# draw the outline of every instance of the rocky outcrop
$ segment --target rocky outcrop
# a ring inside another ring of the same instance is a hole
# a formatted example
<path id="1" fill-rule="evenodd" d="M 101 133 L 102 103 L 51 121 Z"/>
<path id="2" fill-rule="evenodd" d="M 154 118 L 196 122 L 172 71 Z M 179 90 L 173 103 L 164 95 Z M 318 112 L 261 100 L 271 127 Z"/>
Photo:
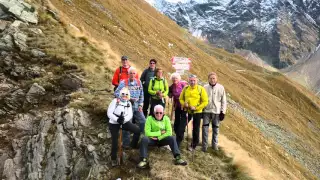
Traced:
<path id="1" fill-rule="evenodd" d="M 13 180 L 20 179 L 29 179 L 33 180 L 40 179 L 107 179 L 109 169 L 106 162 L 110 153 L 110 145 L 107 141 L 106 128 L 103 123 L 95 127 L 88 113 L 81 110 L 66 107 L 71 97 L 70 93 L 81 89 L 85 80 L 76 66 L 66 65 L 63 75 L 56 75 L 51 72 L 46 72 L 47 65 L 53 62 L 47 54 L 37 47 L 28 45 L 28 34 L 43 35 L 42 31 L 35 25 L 38 21 L 37 14 L 32 6 L 20 0 L 0 0 L 0 19 L 6 19 L 0 21 L 0 139 L 0 178 Z"/>
<path id="2" fill-rule="evenodd" d="M 301 1 L 278 0 L 246 1 L 222 0 L 213 1 L 195 0 L 187 0 L 176 3 L 166 0 L 149 1 L 153 6 L 176 22 L 181 26 L 189 30 L 195 36 L 205 39 L 215 46 L 221 47 L 233 52 L 234 48 L 251 50 L 259 55 L 263 60 L 277 68 L 283 68 L 294 64 L 300 59 L 309 53 L 313 52 L 319 43 L 319 37 L 320 17 L 318 12 L 320 11 L 320 2 L 315 0 Z"/>
<path id="3" fill-rule="evenodd" d="M 23 1 L 19 0 L 0 0 L 0 17 L 5 17 L 7 18 L 11 16 L 12 17 L 17 18 L 22 21 L 36 24 L 38 23 L 37 12 L 36 12 L 34 7 L 33 7 L 29 4 Z"/>
<path id="4" fill-rule="evenodd" d="M 53 111 L 42 112 L 34 112 L 31 114 L 18 115 L 14 121 L 18 129 L 31 132 L 21 138 L 13 140 L 12 144 L 14 155 L 12 158 L 7 157 L 5 160 L 2 176 L 7 179 L 65 179 L 79 177 L 80 174 L 82 178 L 103 178 L 109 168 L 104 164 L 100 163 L 100 158 L 110 153 L 110 148 L 103 141 L 99 141 L 98 134 L 92 134 L 91 119 L 87 113 L 78 109 L 59 108 Z M 22 121 L 27 124 L 24 128 Z M 91 141 L 96 138 L 97 142 Z M 97 151 L 102 151 L 102 153 Z"/>

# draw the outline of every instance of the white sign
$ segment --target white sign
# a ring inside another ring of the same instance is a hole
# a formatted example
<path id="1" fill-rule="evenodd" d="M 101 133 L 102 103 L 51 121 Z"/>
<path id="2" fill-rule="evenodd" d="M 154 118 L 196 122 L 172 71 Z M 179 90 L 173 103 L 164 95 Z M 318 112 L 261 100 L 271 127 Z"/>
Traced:
<path id="1" fill-rule="evenodd" d="M 174 64 L 172 65 L 175 69 L 179 69 L 188 70 L 190 69 L 190 64 Z"/>
<path id="2" fill-rule="evenodd" d="M 191 63 L 191 59 L 190 58 L 180 57 L 173 57 L 171 60 L 173 64 L 181 63 L 182 64 L 186 64 Z"/>
<path id="3" fill-rule="evenodd" d="M 184 70 L 182 69 L 177 69 L 176 72 L 177 73 L 181 75 L 185 74 L 184 73 Z"/>

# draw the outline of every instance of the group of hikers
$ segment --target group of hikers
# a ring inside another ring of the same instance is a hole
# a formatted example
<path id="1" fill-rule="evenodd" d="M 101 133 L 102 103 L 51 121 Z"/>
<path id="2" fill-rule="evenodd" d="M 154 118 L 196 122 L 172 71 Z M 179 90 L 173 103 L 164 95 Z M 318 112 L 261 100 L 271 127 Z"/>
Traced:
<path id="1" fill-rule="evenodd" d="M 169 146 L 174 157 L 176 165 L 187 165 L 186 161 L 182 159 L 180 151 L 181 144 L 184 138 L 185 129 L 188 125 L 189 121 L 192 120 L 192 141 L 190 145 L 187 144 L 188 150 L 194 151 L 199 143 L 199 138 L 201 119 L 203 119 L 202 126 L 202 151 L 206 152 L 208 148 L 208 144 L 209 124 L 212 123 L 212 150 L 218 150 L 218 143 L 219 123 L 224 119 L 227 106 L 226 93 L 224 88 L 221 84 L 217 83 L 217 74 L 213 72 L 208 73 L 208 83 L 203 86 L 198 85 L 198 79 L 196 75 L 190 75 L 187 82 L 181 80 L 180 74 L 176 73 L 171 74 L 172 83 L 169 87 L 167 80 L 163 77 L 163 69 L 156 67 L 157 62 L 154 58 L 149 61 L 149 67 L 145 69 L 139 79 L 136 68 L 130 66 L 128 56 L 121 56 L 122 66 L 116 69 L 112 81 L 114 88 L 115 99 L 113 99 L 108 108 L 107 114 L 109 118 L 109 128 L 111 133 L 112 145 L 111 154 L 112 166 L 118 166 L 117 157 L 118 143 L 122 143 L 122 148 L 127 149 L 136 149 L 140 148 L 140 159 L 139 168 L 144 168 L 148 167 L 148 146 Z M 174 121 L 173 129 L 176 136 L 173 136 L 171 124 L 171 119 L 165 114 L 166 98 L 168 97 L 173 99 Z M 122 128 L 122 142 L 118 142 L 120 128 Z M 130 143 L 130 133 L 134 134 Z M 140 141 L 140 147 L 139 142 L 141 133 L 143 136 Z"/>

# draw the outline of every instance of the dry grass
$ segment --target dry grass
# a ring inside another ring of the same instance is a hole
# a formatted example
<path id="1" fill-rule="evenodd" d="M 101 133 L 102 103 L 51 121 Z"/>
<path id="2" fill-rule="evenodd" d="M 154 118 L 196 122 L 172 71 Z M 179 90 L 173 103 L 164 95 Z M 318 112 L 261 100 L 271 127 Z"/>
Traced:
<path id="1" fill-rule="evenodd" d="M 219 76 L 219 80 L 226 88 L 231 97 L 249 110 L 254 112 L 266 119 L 271 121 L 298 135 L 307 143 L 314 147 L 315 151 L 319 152 L 320 146 L 320 135 L 308 129 L 308 122 L 312 121 L 316 128 L 320 128 L 320 100 L 303 87 L 292 82 L 279 73 L 271 72 L 247 62 L 243 58 L 220 49 L 214 48 L 193 39 L 173 22 L 153 9 L 142 0 L 134 1 L 115 0 L 101 1 L 97 0 L 87 1 L 75 0 L 69 5 L 63 1 L 51 0 L 52 6 L 58 9 L 65 27 L 61 28 L 60 23 L 56 22 L 50 16 L 44 15 L 42 23 L 49 23 L 42 28 L 48 38 L 48 42 L 37 42 L 48 54 L 53 55 L 64 63 L 68 62 L 77 64 L 86 74 L 87 81 L 86 85 L 90 90 L 111 89 L 110 84 L 113 69 L 117 66 L 120 55 L 125 54 L 129 55 L 132 63 L 141 70 L 147 65 L 149 59 L 155 57 L 163 68 L 170 73 L 174 70 L 168 63 L 171 56 L 187 56 L 193 60 L 191 72 L 196 74 L 202 79 L 206 79 L 207 72 L 216 71 Z M 312 175 L 291 157 L 283 156 L 284 151 L 274 143 L 264 138 L 258 130 L 237 114 L 230 113 L 228 120 L 222 127 L 222 132 L 237 142 L 263 164 L 267 164 L 271 169 L 280 174 L 283 178 L 294 177 L 301 179 L 313 179 Z M 87 100 L 77 104 L 81 107 L 99 108 L 98 112 L 106 108 L 104 102 L 110 100 L 111 93 L 95 97 L 96 94 L 87 95 L 84 93 L 79 96 Z M 85 37 L 70 35 L 69 24 L 76 26 Z M 104 44 L 110 45 L 107 52 L 101 51 Z M 175 44 L 172 48 L 168 48 L 168 43 Z M 251 141 L 252 133 L 258 134 Z M 266 153 L 265 146 L 271 147 Z M 246 71 L 238 73 L 238 69 Z"/>

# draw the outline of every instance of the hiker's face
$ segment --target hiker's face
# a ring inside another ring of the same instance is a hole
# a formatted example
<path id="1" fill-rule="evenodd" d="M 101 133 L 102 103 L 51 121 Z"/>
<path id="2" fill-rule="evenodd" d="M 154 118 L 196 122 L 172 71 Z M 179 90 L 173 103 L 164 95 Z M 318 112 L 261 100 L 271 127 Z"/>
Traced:
<path id="1" fill-rule="evenodd" d="M 177 77 L 173 77 L 172 80 L 173 85 L 174 84 L 178 84 L 179 83 L 179 79 Z"/>
<path id="2" fill-rule="evenodd" d="M 210 75 L 210 77 L 208 79 L 209 83 L 213 85 L 217 83 L 217 76 L 215 75 Z"/>
<path id="3" fill-rule="evenodd" d="M 197 83 L 197 78 L 191 77 L 193 78 L 189 78 L 189 83 L 191 87 L 192 85 L 192 87 L 196 85 Z"/>
<path id="4" fill-rule="evenodd" d="M 154 64 L 156 63 L 152 61 L 149 63 L 149 67 L 152 69 L 155 69 L 156 64 Z"/>
<path id="5" fill-rule="evenodd" d="M 120 99 L 123 101 L 129 100 L 130 99 L 130 95 L 128 91 L 126 90 L 121 90 L 120 93 Z"/>
<path id="6" fill-rule="evenodd" d="M 163 110 L 161 108 L 157 108 L 155 112 L 154 113 L 155 116 L 157 120 L 161 120 L 164 114 L 163 115 Z"/>
<path id="7" fill-rule="evenodd" d="M 131 79 L 132 81 L 135 77 L 137 72 L 135 71 L 137 70 L 131 70 L 129 74 L 130 81 Z"/>
<path id="8" fill-rule="evenodd" d="M 158 78 L 162 78 L 163 76 L 163 71 L 161 70 L 159 71 L 158 71 L 156 75 Z"/>
<path id="9" fill-rule="evenodd" d="M 129 61 L 126 59 L 122 59 L 121 62 L 122 62 L 122 66 L 128 66 L 129 65 Z"/>

